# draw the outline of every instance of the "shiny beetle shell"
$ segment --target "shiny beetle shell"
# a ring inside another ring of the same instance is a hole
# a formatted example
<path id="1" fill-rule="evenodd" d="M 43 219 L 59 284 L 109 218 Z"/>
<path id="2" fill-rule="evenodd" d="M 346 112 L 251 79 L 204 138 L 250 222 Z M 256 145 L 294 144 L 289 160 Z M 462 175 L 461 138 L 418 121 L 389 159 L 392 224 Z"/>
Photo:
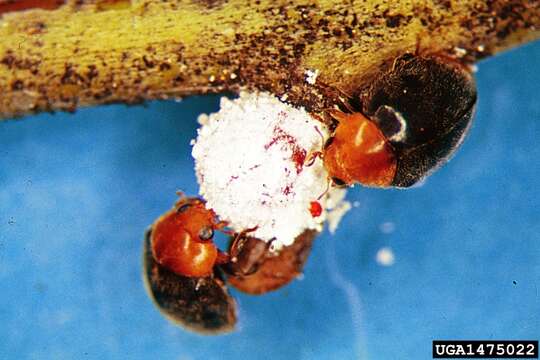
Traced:
<path id="1" fill-rule="evenodd" d="M 378 125 L 393 147 L 397 158 L 397 170 L 391 186 L 408 187 L 422 179 L 448 160 L 459 146 L 471 125 L 477 98 L 475 82 L 469 70 L 464 66 L 451 59 L 440 56 L 425 56 L 406 54 L 395 59 L 392 67 L 380 75 L 365 88 L 360 91 L 359 99 L 362 105 L 362 112 Z"/>
<path id="2" fill-rule="evenodd" d="M 204 334 L 213 334 L 233 331 L 236 323 L 236 305 L 234 299 L 230 296 L 222 279 L 216 274 L 206 277 L 187 277 L 175 274 L 157 263 L 153 257 L 150 244 L 151 229 L 146 232 L 143 253 L 143 276 L 147 291 L 158 308 L 167 318 L 191 331 Z"/>

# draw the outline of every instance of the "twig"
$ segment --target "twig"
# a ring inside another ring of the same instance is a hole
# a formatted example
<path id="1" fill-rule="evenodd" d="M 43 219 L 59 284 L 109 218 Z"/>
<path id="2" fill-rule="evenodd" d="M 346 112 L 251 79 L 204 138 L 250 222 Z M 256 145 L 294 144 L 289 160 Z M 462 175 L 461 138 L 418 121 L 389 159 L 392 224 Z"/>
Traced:
<path id="1" fill-rule="evenodd" d="M 111 0 L 91 1 L 71 0 L 66 4 L 51 10 L 54 1 L 47 1 L 49 9 L 14 10 L 6 0 L 0 0 L 0 118 L 9 118 L 39 111 L 73 110 L 78 107 L 116 102 L 135 103 L 151 99 L 161 99 L 213 92 L 236 91 L 241 87 L 267 90 L 279 95 L 287 94 L 288 100 L 316 112 L 335 103 L 331 88 L 354 94 L 359 85 L 366 83 L 380 67 L 398 54 L 420 47 L 420 51 L 448 53 L 472 62 L 513 46 L 540 37 L 540 0 L 435 0 L 417 1 L 365 0 L 290 0 L 179 0 L 173 1 Z M 305 81 L 305 71 L 319 70 L 315 87 Z M 32 9 L 38 1 L 18 0 Z"/>

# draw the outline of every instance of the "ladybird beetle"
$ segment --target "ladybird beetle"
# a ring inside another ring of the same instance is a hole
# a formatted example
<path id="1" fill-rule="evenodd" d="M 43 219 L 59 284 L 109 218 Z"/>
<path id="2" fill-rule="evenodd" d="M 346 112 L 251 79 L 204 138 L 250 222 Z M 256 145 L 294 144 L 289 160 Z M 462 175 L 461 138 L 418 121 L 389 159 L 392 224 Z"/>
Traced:
<path id="1" fill-rule="evenodd" d="M 368 86 L 360 90 L 357 99 L 361 105 L 361 112 L 349 114 L 332 110 L 328 113 L 337 120 L 338 124 L 332 137 L 326 142 L 322 154 L 323 161 L 330 177 L 336 185 L 349 185 L 358 182 L 367 186 L 382 187 L 410 187 L 427 176 L 451 157 L 463 140 L 472 122 L 477 96 L 475 83 L 470 71 L 463 65 L 451 59 L 436 55 L 424 56 L 407 53 L 396 58 L 392 66 L 386 71 L 381 72 Z"/>

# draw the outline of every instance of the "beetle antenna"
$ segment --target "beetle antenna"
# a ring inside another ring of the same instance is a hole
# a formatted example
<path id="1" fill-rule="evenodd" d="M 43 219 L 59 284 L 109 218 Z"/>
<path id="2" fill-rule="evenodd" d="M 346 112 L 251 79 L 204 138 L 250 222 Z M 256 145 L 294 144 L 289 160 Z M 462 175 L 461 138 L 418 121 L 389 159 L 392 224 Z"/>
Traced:
<path id="1" fill-rule="evenodd" d="M 306 158 L 304 162 L 304 166 L 308 167 L 313 165 L 313 164 L 317 158 L 322 158 L 324 148 L 325 140 L 323 135 L 319 128 L 315 125 L 314 127 L 316 131 L 319 135 L 321 139 L 321 147 L 319 151 L 310 152 Z"/>
<path id="2" fill-rule="evenodd" d="M 317 201 L 321 200 L 329 191 L 330 189 L 331 180 L 330 177 L 327 177 L 327 181 L 326 188 L 322 194 L 317 197 Z"/>
<path id="3" fill-rule="evenodd" d="M 324 145 L 325 141 L 325 140 L 323 135 L 319 128 L 316 126 L 314 126 L 314 127 L 316 131 L 319 135 L 321 139 L 321 150 Z"/>

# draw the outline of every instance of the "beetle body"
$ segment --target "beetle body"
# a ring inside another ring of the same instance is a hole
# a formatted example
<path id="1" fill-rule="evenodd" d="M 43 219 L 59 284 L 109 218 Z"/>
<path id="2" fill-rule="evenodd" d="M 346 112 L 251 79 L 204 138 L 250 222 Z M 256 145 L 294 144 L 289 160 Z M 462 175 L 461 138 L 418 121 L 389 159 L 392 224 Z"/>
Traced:
<path id="1" fill-rule="evenodd" d="M 421 180 L 449 159 L 461 143 L 471 124 L 477 98 L 474 80 L 466 67 L 448 58 L 437 56 L 425 56 L 406 54 L 397 58 L 388 70 L 382 72 L 366 87 L 359 91 L 358 99 L 361 104 L 361 114 L 331 114 L 339 121 L 335 133 L 336 139 L 332 140 L 324 150 L 323 156 L 331 177 L 335 178 L 338 183 L 350 184 L 358 182 L 368 186 L 380 186 L 409 187 Z M 360 133 L 358 125 L 352 125 L 363 114 L 366 129 L 376 128 L 363 146 L 358 146 Z M 373 157 L 373 152 L 366 151 L 371 140 L 371 149 L 376 148 L 373 144 L 380 143 L 383 150 L 379 152 L 379 158 Z M 354 150 L 357 153 L 345 154 Z M 357 170 L 364 167 L 364 171 Z"/>

